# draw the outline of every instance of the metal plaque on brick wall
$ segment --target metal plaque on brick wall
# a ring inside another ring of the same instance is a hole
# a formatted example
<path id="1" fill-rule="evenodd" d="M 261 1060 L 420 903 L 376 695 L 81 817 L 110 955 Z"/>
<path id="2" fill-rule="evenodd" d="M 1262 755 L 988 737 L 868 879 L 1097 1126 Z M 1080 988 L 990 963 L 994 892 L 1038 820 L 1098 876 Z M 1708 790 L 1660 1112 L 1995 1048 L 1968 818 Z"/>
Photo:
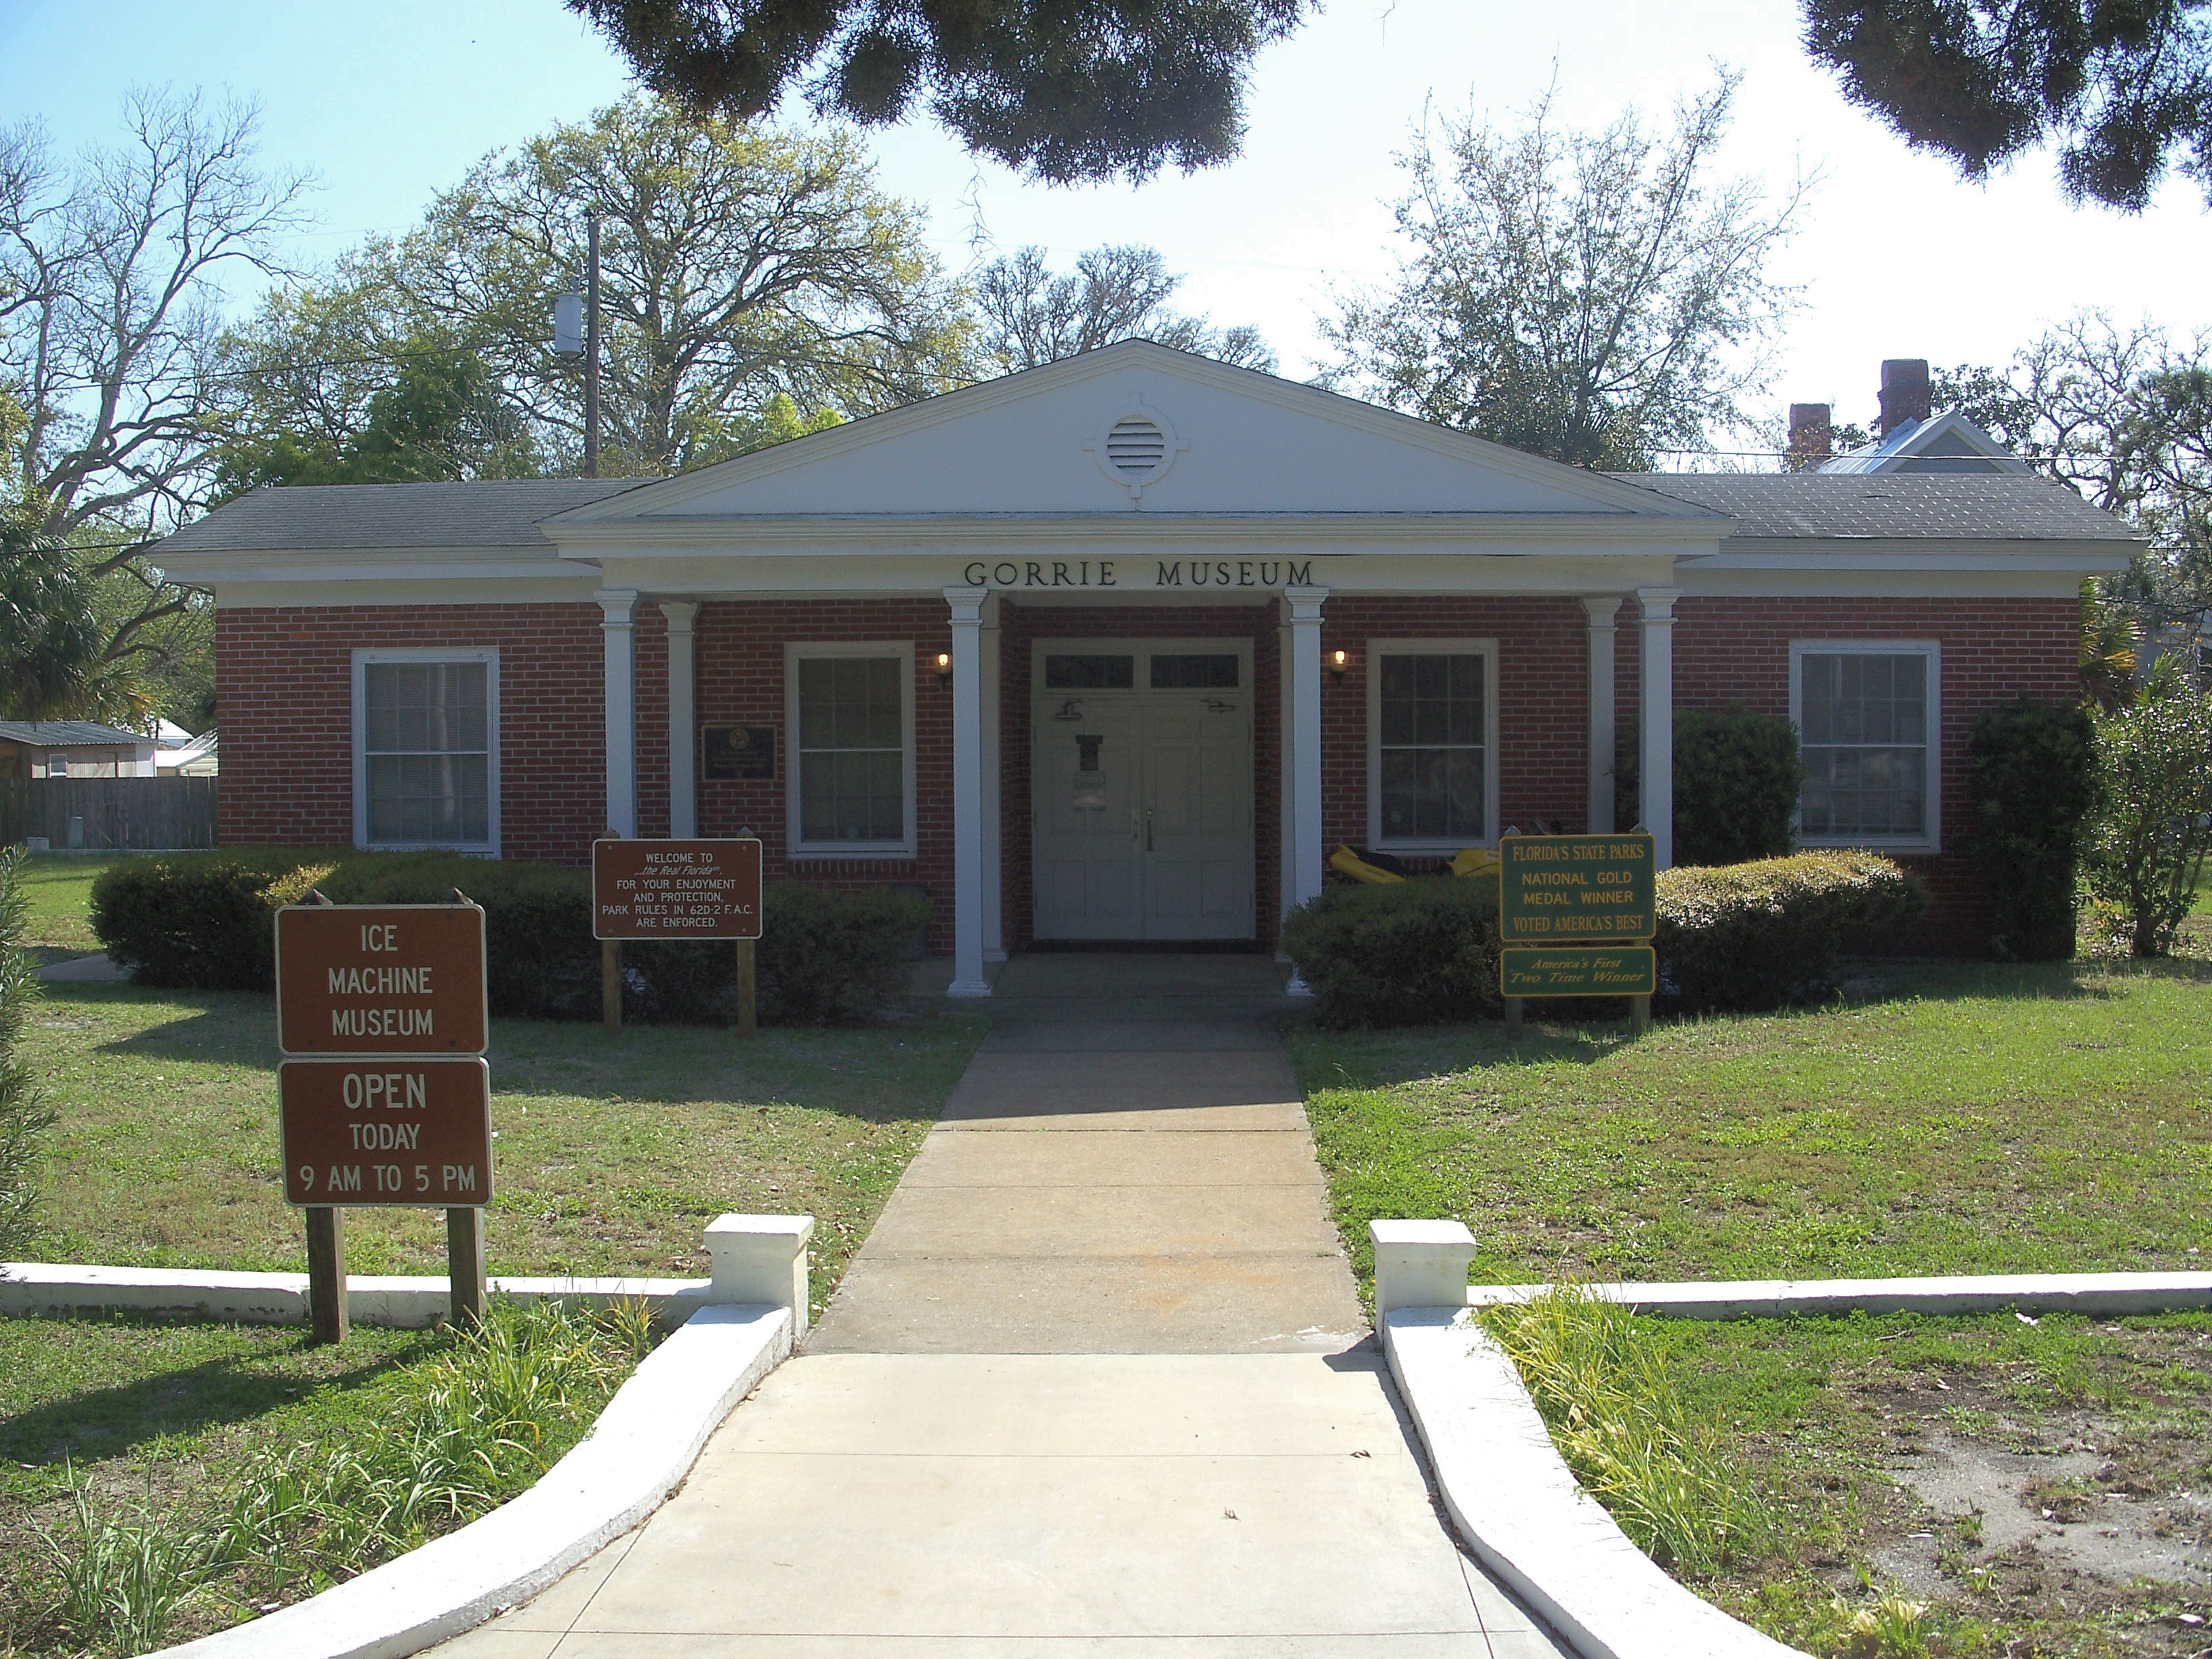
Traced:
<path id="1" fill-rule="evenodd" d="M 776 775 L 776 727 L 711 725 L 702 727 L 701 777 L 709 781 L 774 781 Z"/>
<path id="2" fill-rule="evenodd" d="M 1505 944 L 1613 939 L 1649 939 L 1655 933 L 1656 856 L 1654 838 L 1646 832 L 1604 836 L 1505 836 L 1499 840 L 1501 930 Z"/>

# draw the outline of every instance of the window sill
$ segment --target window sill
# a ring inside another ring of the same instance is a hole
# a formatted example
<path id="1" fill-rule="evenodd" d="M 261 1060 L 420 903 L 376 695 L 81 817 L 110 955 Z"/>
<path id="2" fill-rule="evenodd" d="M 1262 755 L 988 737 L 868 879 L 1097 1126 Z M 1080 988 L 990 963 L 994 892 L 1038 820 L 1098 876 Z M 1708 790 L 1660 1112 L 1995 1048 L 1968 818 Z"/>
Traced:
<path id="1" fill-rule="evenodd" d="M 1859 850 L 1887 854 L 1935 855 L 1943 851 L 1940 842 L 1923 840 L 1906 841 L 1866 836 L 1808 836 L 1801 834 L 1795 837 L 1797 849 L 1808 851 Z"/>
<path id="2" fill-rule="evenodd" d="M 919 854 L 912 848 L 800 848 L 787 854 L 787 862 L 794 863 L 811 861 L 887 861 L 915 860 Z"/>
<path id="3" fill-rule="evenodd" d="M 360 842 L 356 843 L 356 850 L 381 853 L 445 852 L 492 860 L 499 860 L 500 853 L 498 847 L 488 844 L 474 844 L 442 842 Z"/>
<path id="4" fill-rule="evenodd" d="M 1495 837 L 1479 836 L 1461 840 L 1430 841 L 1419 842 L 1408 841 L 1377 840 L 1370 843 L 1371 849 L 1395 855 L 1423 857 L 1449 857 L 1471 847 L 1477 847 L 1495 850 Z"/>

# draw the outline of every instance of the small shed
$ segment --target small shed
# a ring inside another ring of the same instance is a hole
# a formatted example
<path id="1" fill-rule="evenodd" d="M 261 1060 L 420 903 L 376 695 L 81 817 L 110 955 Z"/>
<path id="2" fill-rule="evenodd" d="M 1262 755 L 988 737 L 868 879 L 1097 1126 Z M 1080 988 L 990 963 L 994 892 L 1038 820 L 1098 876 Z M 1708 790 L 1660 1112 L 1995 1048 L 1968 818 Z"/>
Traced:
<path id="1" fill-rule="evenodd" d="M 157 774 L 154 738 L 95 722 L 77 720 L 36 721 L 0 721 L 0 777 L 28 780 L 77 778 L 155 777 Z"/>

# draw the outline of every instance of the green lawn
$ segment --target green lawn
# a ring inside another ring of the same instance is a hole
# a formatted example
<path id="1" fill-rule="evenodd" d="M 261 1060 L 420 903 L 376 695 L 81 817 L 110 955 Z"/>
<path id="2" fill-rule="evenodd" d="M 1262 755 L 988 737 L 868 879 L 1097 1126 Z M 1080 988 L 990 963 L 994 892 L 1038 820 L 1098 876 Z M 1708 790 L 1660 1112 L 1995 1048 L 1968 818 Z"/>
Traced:
<path id="1" fill-rule="evenodd" d="M 1620 1026 L 1533 1023 L 1523 1042 L 1509 1045 L 1497 1025 L 1351 1034 L 1294 1033 L 1291 1043 L 1343 1238 L 1369 1273 L 1366 1223 L 1375 1217 L 1462 1218 L 1477 1236 L 1476 1281 L 1813 1276 L 2205 1267 L 2212 1244 L 2212 963 L 2177 960 L 2137 967 L 1874 964 L 1868 999 L 1812 1011 L 1660 1024 L 1634 1043 Z"/>
<path id="2" fill-rule="evenodd" d="M 100 948 L 88 921 L 91 884 L 102 872 L 124 860 L 123 856 L 27 854 L 20 879 L 28 899 L 28 924 L 23 943 L 54 953 L 69 951 L 88 951 Z"/>
<path id="3" fill-rule="evenodd" d="M 813 1213 L 814 1300 L 826 1298 L 937 1115 L 986 1025 L 980 1017 L 933 1012 L 894 1024 L 860 1030 L 769 1029 L 747 1043 L 724 1029 L 632 1026 L 611 1037 L 595 1024 L 495 1021 L 490 1051 L 495 1137 L 494 1196 L 486 1218 L 491 1271 L 502 1273 L 704 1275 L 703 1224 L 721 1212 Z M 39 1255 L 45 1260 L 252 1270 L 301 1269 L 305 1254 L 300 1217 L 281 1200 L 272 1004 L 266 994 L 159 992 L 127 986 L 55 984 L 34 1012 L 25 1054 L 59 1121 L 48 1137 Z M 443 1218 L 434 1211 L 356 1209 L 347 1212 L 349 1266 L 356 1273 L 437 1273 L 444 1264 Z"/>

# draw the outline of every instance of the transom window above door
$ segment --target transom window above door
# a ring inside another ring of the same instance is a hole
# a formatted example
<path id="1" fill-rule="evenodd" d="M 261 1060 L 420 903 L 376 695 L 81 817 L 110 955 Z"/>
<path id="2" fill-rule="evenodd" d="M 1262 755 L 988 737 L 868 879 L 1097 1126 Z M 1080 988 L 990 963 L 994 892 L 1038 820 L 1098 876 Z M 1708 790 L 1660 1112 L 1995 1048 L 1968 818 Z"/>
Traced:
<path id="1" fill-rule="evenodd" d="M 1495 645 L 1491 641 L 1370 641 L 1365 646 L 1369 664 L 1370 838 L 1378 847 L 1412 851 L 1449 851 L 1495 840 Z"/>
<path id="2" fill-rule="evenodd" d="M 1125 653 L 1048 653 L 1044 665 L 1044 682 L 1047 690 L 1126 690 L 1134 688 L 1134 656 Z"/>

